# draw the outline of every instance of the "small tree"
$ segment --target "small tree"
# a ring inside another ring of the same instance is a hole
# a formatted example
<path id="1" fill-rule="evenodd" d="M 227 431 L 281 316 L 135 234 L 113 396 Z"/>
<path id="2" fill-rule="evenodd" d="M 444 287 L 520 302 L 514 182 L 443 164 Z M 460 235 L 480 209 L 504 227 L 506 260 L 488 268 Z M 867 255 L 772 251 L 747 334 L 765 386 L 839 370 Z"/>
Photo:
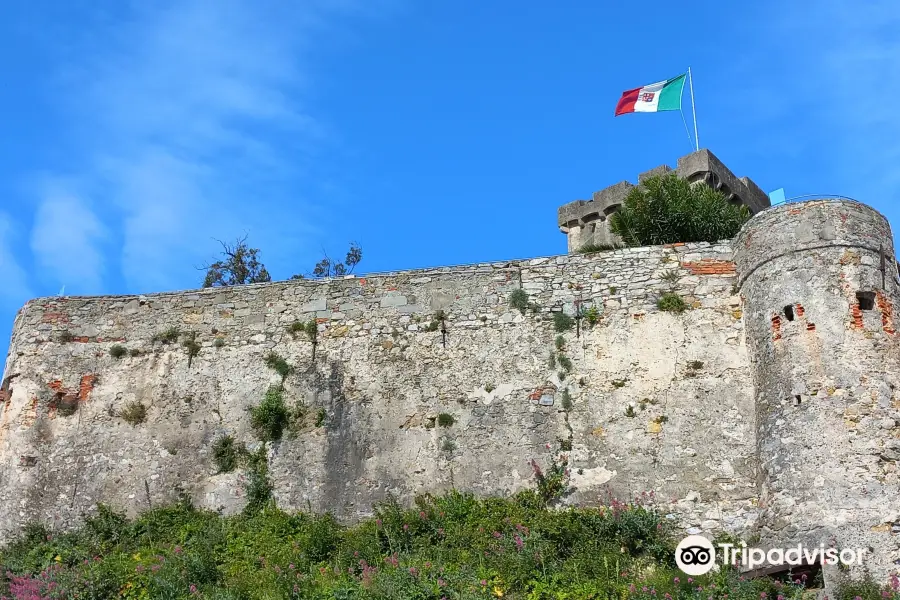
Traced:
<path id="1" fill-rule="evenodd" d="M 325 253 L 324 258 L 317 263 L 312 272 L 313 277 L 318 278 L 339 277 L 351 274 L 362 259 L 362 251 L 360 246 L 356 242 L 352 242 L 343 262 L 333 260 Z M 290 279 L 303 279 L 304 275 L 293 275 Z"/>
<path id="2" fill-rule="evenodd" d="M 730 204 L 724 195 L 703 182 L 692 184 L 672 173 L 648 178 L 639 186 L 631 190 L 619 210 L 610 217 L 610 230 L 632 246 L 706 241 L 711 242 L 732 238 L 750 216 L 748 207 Z"/>
<path id="3" fill-rule="evenodd" d="M 201 268 L 207 271 L 203 284 L 203 288 L 270 282 L 271 277 L 265 267 L 258 259 L 259 249 L 249 247 L 246 242 L 246 235 L 232 243 L 228 243 L 217 240 L 223 246 L 222 259 Z"/>

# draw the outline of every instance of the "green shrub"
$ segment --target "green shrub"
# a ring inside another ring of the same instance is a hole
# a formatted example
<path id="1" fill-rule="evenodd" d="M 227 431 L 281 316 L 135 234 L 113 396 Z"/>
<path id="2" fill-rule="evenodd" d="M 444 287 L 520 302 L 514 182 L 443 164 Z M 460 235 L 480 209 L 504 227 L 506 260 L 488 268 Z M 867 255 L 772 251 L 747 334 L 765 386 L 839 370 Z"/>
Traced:
<path id="1" fill-rule="evenodd" d="M 225 346 L 225 342 L 224 338 L 219 337 L 215 338 L 215 339 L 213 344 L 215 348 L 221 348 Z"/>
<path id="2" fill-rule="evenodd" d="M 188 355 L 188 365 L 190 366 L 192 359 L 200 353 L 201 348 L 201 344 L 196 341 L 196 332 L 191 332 L 187 338 L 181 343 L 186 350 Z"/>
<path id="3" fill-rule="evenodd" d="M 634 246 L 666 244 L 682 242 L 712 242 L 733 238 L 750 214 L 747 206 L 730 204 L 722 193 L 701 182 L 692 184 L 672 173 L 649 178 L 629 192 L 621 206 L 610 218 L 610 232 L 620 236 L 625 243 Z"/>
<path id="4" fill-rule="evenodd" d="M 237 466 L 240 454 L 240 450 L 232 436 L 228 435 L 224 435 L 215 441 L 212 448 L 212 456 L 219 473 L 228 473 L 233 471 Z"/>
<path id="5" fill-rule="evenodd" d="M 556 368 L 556 352 L 552 349 L 549 354 L 548 364 L 550 369 L 553 370 Z"/>
<path id="6" fill-rule="evenodd" d="M 596 305 L 592 305 L 585 311 L 584 315 L 589 325 L 593 326 L 597 324 L 600 320 L 600 312 Z"/>
<path id="7" fill-rule="evenodd" d="M 244 514 L 252 515 L 271 505 L 273 485 L 268 476 L 267 450 L 263 442 L 256 452 L 247 454 L 248 470 L 245 491 L 247 499 L 247 503 L 244 509 Z"/>
<path id="8" fill-rule="evenodd" d="M 293 367 L 282 357 L 273 351 L 271 351 L 264 357 L 264 361 L 267 367 L 273 370 L 280 375 L 283 382 L 293 371 Z"/>
<path id="9" fill-rule="evenodd" d="M 561 400 L 562 408 L 567 411 L 572 410 L 573 404 L 572 397 L 567 387 L 563 391 Z"/>
<path id="10" fill-rule="evenodd" d="M 484 386 L 484 388 L 485 392 L 489 393 L 496 389 L 494 385 L 491 383 L 489 383 Z"/>
<path id="11" fill-rule="evenodd" d="M 555 312 L 553 315 L 554 328 L 558 333 L 562 333 L 571 329 L 575 325 L 575 320 L 570 316 L 562 312 Z"/>
<path id="12" fill-rule="evenodd" d="M 455 419 L 452 414 L 446 413 L 440 413 L 437 418 L 437 424 L 441 427 L 445 428 L 450 427 L 456 423 Z"/>
<path id="13" fill-rule="evenodd" d="M 557 350 L 562 351 L 565 346 L 566 341 L 565 340 L 564 336 L 560 335 L 558 335 L 555 339 L 555 346 Z"/>
<path id="14" fill-rule="evenodd" d="M 669 312 L 681 313 L 686 310 L 687 306 L 682 297 L 674 293 L 665 293 L 658 299 L 657 304 L 658 309 L 662 311 Z"/>
<path id="15" fill-rule="evenodd" d="M 519 288 L 512 292 L 509 297 L 509 303 L 510 307 L 517 309 L 524 315 L 530 305 L 529 296 L 523 289 Z"/>
<path id="16" fill-rule="evenodd" d="M 124 346 L 117 344 L 111 347 L 109 351 L 110 356 L 118 360 L 127 355 L 128 351 Z"/>
<path id="17" fill-rule="evenodd" d="M 628 405 L 626 408 L 625 412 L 625 416 L 631 418 L 635 417 L 636 413 L 633 407 L 634 406 Z"/>
<path id="18" fill-rule="evenodd" d="M 169 344 L 173 343 L 177 340 L 180 335 L 180 331 L 177 327 L 173 326 L 167 329 L 163 332 L 158 333 L 153 336 L 152 341 L 155 342 L 160 342 L 164 344 Z"/>
<path id="19" fill-rule="evenodd" d="M 142 403 L 133 401 L 126 404 L 120 414 L 121 418 L 131 425 L 135 426 L 142 423 L 146 420 L 147 410 L 146 406 Z"/>
<path id="20" fill-rule="evenodd" d="M 290 423 L 290 413 L 284 401 L 282 388 L 273 386 L 268 389 L 262 402 L 258 405 L 250 408 L 250 424 L 259 439 L 264 442 L 280 440 L 284 431 Z"/>
<path id="21" fill-rule="evenodd" d="M 136 357 L 141 355 L 141 350 L 136 348 L 132 348 L 129 352 L 130 356 L 132 357 Z"/>
<path id="22" fill-rule="evenodd" d="M 57 338 L 59 343 L 63 344 L 72 342 L 76 338 L 71 332 L 66 330 L 59 333 Z"/>
<path id="23" fill-rule="evenodd" d="M 316 416 L 315 427 L 321 427 L 325 425 L 327 414 L 326 410 L 323 408 L 319 408 Z"/>
<path id="24" fill-rule="evenodd" d="M 457 446 L 455 442 L 449 438 L 445 438 L 442 443 L 441 448 L 444 452 L 452 452 L 456 450 Z"/>
<path id="25" fill-rule="evenodd" d="M 572 361 L 564 354 L 560 352 L 557 357 L 557 361 L 559 365 L 566 373 L 571 373 L 573 366 Z"/>
<path id="26" fill-rule="evenodd" d="M 688 369 L 695 370 L 699 370 L 703 368 L 705 364 L 701 361 L 695 360 L 690 360 L 692 361 L 688 361 L 687 365 Z"/>

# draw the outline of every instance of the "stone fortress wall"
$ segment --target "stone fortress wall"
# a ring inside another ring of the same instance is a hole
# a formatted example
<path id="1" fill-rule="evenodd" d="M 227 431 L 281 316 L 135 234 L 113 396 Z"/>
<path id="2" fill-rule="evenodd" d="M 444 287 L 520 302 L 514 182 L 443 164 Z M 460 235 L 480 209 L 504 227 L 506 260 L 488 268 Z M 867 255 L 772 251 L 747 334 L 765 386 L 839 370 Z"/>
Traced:
<path id="1" fill-rule="evenodd" d="M 767 208 L 754 216 L 731 242 L 660 246 L 315 281 L 297 281 L 134 297 L 46 298 L 28 302 L 18 315 L 0 393 L 0 506 L 0 541 L 8 539 L 30 519 L 69 528 L 101 501 L 134 513 L 173 500 L 182 489 L 199 505 L 234 513 L 244 505 L 242 473 L 217 474 L 210 455 L 213 442 L 225 432 L 254 448 L 247 410 L 281 379 L 263 364 L 266 353 L 274 350 L 296 368 L 285 382 L 286 397 L 325 419 L 307 419 L 293 434 L 267 448 L 275 498 L 282 508 L 333 512 L 348 522 L 371 513 L 373 504 L 391 495 L 408 502 L 415 494 L 456 488 L 483 494 L 507 494 L 533 485 L 530 459 L 547 466 L 549 450 L 571 445 L 572 503 L 594 504 L 647 492 L 686 533 L 728 532 L 759 538 L 762 545 L 831 544 L 872 549 L 874 575 L 883 576 L 900 561 L 900 394 L 900 356 L 892 312 L 900 293 L 890 226 L 880 214 L 859 202 L 822 199 Z M 600 320 L 563 333 L 570 371 L 548 361 L 555 344 L 553 312 L 576 313 L 575 306 L 598 308 Z M 195 334 L 201 351 L 190 360 L 185 348 L 153 340 L 171 326 Z M 668 290 L 684 297 L 690 309 L 680 314 L 658 310 L 656 300 Z M 131 426 L 120 416 L 127 403 L 138 401 L 149 407 L 146 422 Z M 317 344 L 287 331 L 293 321 L 318 322 Z M 533 306 L 522 313 L 508 304 L 511 293 L 522 288 Z M 117 343 L 140 354 L 115 360 L 108 352 Z M 452 426 L 438 425 L 441 412 L 454 416 Z"/>
<path id="2" fill-rule="evenodd" d="M 288 400 L 326 411 L 323 427 L 312 423 L 270 448 L 270 472 L 280 507 L 333 512 L 348 521 L 370 513 L 373 503 L 393 494 L 407 501 L 415 494 L 454 487 L 487 495 L 534 487 L 530 458 L 546 467 L 550 445 L 570 442 L 574 492 L 568 502 L 593 503 L 652 491 L 687 529 L 742 531 L 753 524 L 757 513 L 752 388 L 731 248 L 725 243 L 627 249 L 586 256 L 564 256 L 322 281 L 298 281 L 136 297 L 48 298 L 30 301 L 18 315 L 6 370 L 6 397 L 0 416 L 0 506 L 0 537 L 5 539 L 30 519 L 68 527 L 100 500 L 133 512 L 174 500 L 179 485 L 200 505 L 234 511 L 243 505 L 241 473 L 217 475 L 209 453 L 214 439 L 226 432 L 253 447 L 247 412 L 280 377 L 264 366 L 265 353 L 275 350 L 298 369 L 285 382 Z M 565 332 L 565 355 L 573 362 L 570 374 L 548 364 L 556 336 L 551 311 L 573 312 L 575 300 L 600 308 L 601 322 Z M 152 342 L 153 336 L 173 326 L 196 333 L 202 350 L 189 362 L 184 347 Z M 695 308 L 680 315 L 658 311 L 656 297 L 673 286 Z M 287 332 L 291 322 L 313 318 L 320 324 L 315 358 L 310 340 Z M 147 422 L 133 427 L 118 416 L 130 401 L 148 406 Z M 521 287 L 540 308 L 523 313 L 509 306 L 509 295 Z M 108 352 L 115 343 L 142 353 L 115 360 Z M 445 334 L 429 326 L 438 310 L 446 311 Z M 456 418 L 451 427 L 434 426 L 442 411 Z M 77 402 L 77 411 L 66 417 L 58 407 Z M 569 412 L 562 407 L 565 389 L 573 402 Z M 58 341 L 66 331 L 74 337 L 68 344 Z"/>

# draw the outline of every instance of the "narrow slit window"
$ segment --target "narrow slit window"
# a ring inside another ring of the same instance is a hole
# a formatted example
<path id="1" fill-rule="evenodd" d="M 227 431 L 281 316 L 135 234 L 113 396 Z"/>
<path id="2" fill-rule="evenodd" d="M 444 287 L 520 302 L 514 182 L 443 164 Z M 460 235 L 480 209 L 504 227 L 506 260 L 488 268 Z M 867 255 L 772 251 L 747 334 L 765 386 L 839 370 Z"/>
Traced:
<path id="1" fill-rule="evenodd" d="M 786 305 L 784 308 L 784 312 L 785 316 L 788 321 L 793 321 L 794 319 L 794 310 L 793 305 Z"/>
<path id="2" fill-rule="evenodd" d="M 857 292 L 856 295 L 860 310 L 873 310 L 875 303 L 875 296 L 874 292 Z"/>

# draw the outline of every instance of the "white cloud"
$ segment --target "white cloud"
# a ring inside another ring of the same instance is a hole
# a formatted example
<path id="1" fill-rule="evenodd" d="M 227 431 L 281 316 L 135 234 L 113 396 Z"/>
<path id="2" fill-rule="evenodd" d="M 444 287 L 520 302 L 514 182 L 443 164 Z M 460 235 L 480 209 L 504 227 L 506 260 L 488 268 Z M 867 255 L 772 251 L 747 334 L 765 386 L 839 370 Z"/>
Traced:
<path id="1" fill-rule="evenodd" d="M 218 249 L 211 237 L 227 238 L 249 232 L 251 242 L 263 247 L 264 256 L 295 254 L 308 233 L 316 229 L 306 214 L 311 200 L 298 194 L 310 155 L 329 140 L 329 127 L 307 113 L 304 103 L 310 84 L 304 52 L 340 17 L 359 13 L 363 3 L 340 0 L 308 0 L 301 2 L 222 0 L 182 0 L 118 5 L 115 15 L 104 15 L 69 52 L 58 95 L 76 128 L 78 153 L 87 157 L 87 167 L 71 175 L 84 184 L 108 228 L 121 234 L 120 266 L 129 290 L 148 291 L 197 285 L 201 277 L 192 270 Z M 59 265 L 62 253 L 51 254 L 50 233 L 36 232 L 42 259 Z M 96 243 L 103 238 L 96 234 L 81 236 L 86 256 L 96 256 Z"/>
<path id="2" fill-rule="evenodd" d="M 7 306 L 16 306 L 22 304 L 34 295 L 25 270 L 18 261 L 13 248 L 18 236 L 16 234 L 17 229 L 10 218 L 5 213 L 0 213 L 0 305 Z"/>
<path id="3" fill-rule="evenodd" d="M 69 293 L 86 294 L 96 294 L 102 292 L 102 284 L 105 265 L 99 245 L 106 237 L 105 229 L 92 210 L 80 199 L 61 189 L 50 187 L 46 191 L 38 207 L 31 237 L 31 246 L 36 262 L 41 269 L 41 279 L 49 280 L 60 285 L 66 285 Z"/>

